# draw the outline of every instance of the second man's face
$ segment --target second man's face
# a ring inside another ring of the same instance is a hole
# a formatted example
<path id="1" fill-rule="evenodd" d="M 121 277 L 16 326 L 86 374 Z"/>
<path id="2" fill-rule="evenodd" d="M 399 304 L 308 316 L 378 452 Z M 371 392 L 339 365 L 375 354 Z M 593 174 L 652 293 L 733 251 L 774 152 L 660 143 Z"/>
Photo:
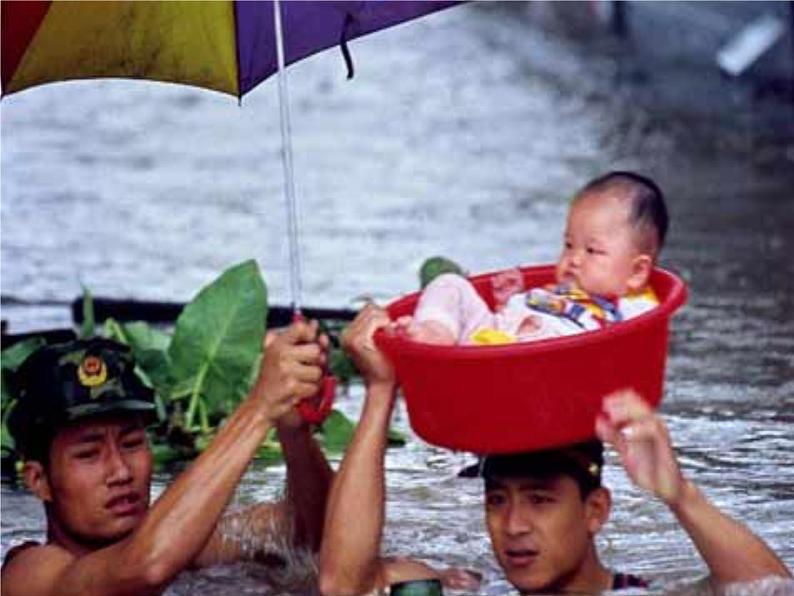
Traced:
<path id="1" fill-rule="evenodd" d="M 582 500 L 577 484 L 568 475 L 545 479 L 525 478 L 495 478 L 486 481 L 486 520 L 494 553 L 509 582 L 522 592 L 545 590 L 558 590 L 575 586 L 582 566 L 592 545 L 593 523 L 586 501 Z"/>

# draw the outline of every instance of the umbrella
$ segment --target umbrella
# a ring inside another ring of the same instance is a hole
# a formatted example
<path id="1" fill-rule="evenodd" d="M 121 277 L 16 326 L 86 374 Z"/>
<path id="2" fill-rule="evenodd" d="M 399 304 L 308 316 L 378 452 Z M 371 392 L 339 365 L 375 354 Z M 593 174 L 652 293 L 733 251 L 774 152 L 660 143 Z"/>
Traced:
<path id="1" fill-rule="evenodd" d="M 192 2 L 115 0 L 94 2 L 37 0 L 13 1 L 2 1 L 2 94 L 6 95 L 48 82 L 108 77 L 146 79 L 191 85 L 234 95 L 239 99 L 275 72 L 279 72 L 279 90 L 290 262 L 292 303 L 297 312 L 301 304 L 301 278 L 297 206 L 295 200 L 285 66 L 326 48 L 340 44 L 347 64 L 349 79 L 354 72 L 346 41 L 459 3 L 447 1 L 234 1 Z"/>
<path id="2" fill-rule="evenodd" d="M 69 80 L 113 77 L 156 80 L 200 87 L 236 96 L 238 100 L 275 72 L 279 73 L 279 95 L 292 305 L 297 318 L 301 312 L 301 269 L 298 210 L 294 190 L 289 109 L 285 66 L 324 49 L 340 45 L 347 65 L 349 79 L 353 76 L 353 65 L 346 41 L 459 3 L 452 1 L 251 1 L 175 2 L 168 0 L 140 2 L 125 0 L 85 2 L 40 0 L 12 1 L 2 1 L 2 59 L 1 63 L 2 95 L 8 95 L 40 84 Z M 318 408 L 314 411 L 303 403 L 302 414 L 315 421 L 330 409 L 334 379 L 328 376 Z"/>

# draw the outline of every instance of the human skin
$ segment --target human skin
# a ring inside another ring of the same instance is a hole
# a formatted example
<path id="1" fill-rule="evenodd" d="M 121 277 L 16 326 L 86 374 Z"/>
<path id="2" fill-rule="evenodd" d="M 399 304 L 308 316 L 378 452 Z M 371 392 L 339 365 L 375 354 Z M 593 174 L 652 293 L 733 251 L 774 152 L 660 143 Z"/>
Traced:
<path id="1" fill-rule="evenodd" d="M 56 435 L 51 446 L 47 480 L 40 479 L 40 490 L 48 511 L 48 539 L 62 545 L 72 552 L 83 553 L 97 547 L 113 543 L 125 537 L 139 525 L 148 510 L 152 459 L 145 430 L 139 418 L 122 415 L 114 415 L 82 422 L 65 428 Z"/>
<path id="2" fill-rule="evenodd" d="M 611 574 L 599 561 L 593 540 L 609 516 L 610 498 L 606 488 L 597 488 L 584 499 L 576 482 L 570 476 L 558 475 L 546 478 L 488 478 L 485 482 L 485 517 L 493 551 L 509 582 L 523 593 L 538 592 L 586 591 L 595 588 L 607 590 L 611 585 Z"/>
<path id="3" fill-rule="evenodd" d="M 388 422 L 393 408 L 396 385 L 393 368 L 373 343 L 372 333 L 390 322 L 388 316 L 382 309 L 369 305 L 356 318 L 343 336 L 343 345 L 356 362 L 366 384 L 366 402 L 353 441 L 347 451 L 334 481 L 329 499 L 320 562 L 320 591 L 327 596 L 363 594 L 399 581 L 432 577 L 438 574 L 425 565 L 398 569 L 379 556 L 384 520 L 384 457 Z M 695 544 L 708 567 L 714 584 L 753 581 L 769 576 L 790 577 L 790 573 L 771 549 L 742 524 L 721 512 L 680 472 L 664 422 L 636 393 L 628 391 L 606 397 L 595 429 L 600 439 L 615 448 L 628 475 L 634 483 L 664 501 Z M 502 531 L 521 536 L 525 526 L 544 528 L 544 534 L 537 544 L 519 538 L 494 545 L 505 557 L 496 556 L 511 580 L 545 583 L 586 592 L 598 592 L 605 588 L 605 579 L 591 537 L 607 517 L 608 503 L 600 504 L 601 513 L 588 512 L 587 500 L 579 510 L 564 487 L 565 514 L 559 517 L 568 521 L 579 520 L 573 543 L 578 555 L 569 560 L 556 552 L 546 539 L 568 524 L 548 522 L 556 529 L 547 531 L 546 522 L 536 521 L 544 515 L 538 508 L 521 506 L 520 500 L 526 498 L 531 502 L 535 497 L 522 496 L 519 483 L 517 494 L 509 493 L 519 504 L 503 524 L 508 528 Z M 539 563 L 537 573 L 530 571 L 526 579 L 518 568 L 524 563 Z M 520 550 L 538 550 L 540 556 L 529 553 L 508 554 L 516 543 Z M 568 569 L 549 569 L 560 562 Z M 559 575 L 557 580 L 546 580 L 553 575 Z M 582 550 L 583 534 L 587 547 Z M 559 514 L 545 513 L 554 519 Z"/>
<path id="4" fill-rule="evenodd" d="M 609 297 L 620 297 L 643 290 L 647 284 L 653 267 L 655 256 L 642 251 L 640 234 L 629 222 L 631 202 L 613 193 L 592 191 L 576 197 L 571 204 L 567 218 L 562 250 L 555 265 L 555 278 L 558 283 L 570 284 L 591 294 Z M 431 319 L 417 321 L 411 316 L 405 316 L 392 323 L 394 331 L 407 333 L 415 341 L 439 345 L 454 345 L 459 339 L 444 323 Z M 530 313 L 525 318 L 517 331 L 519 336 L 530 337 L 542 328 L 541 318 Z"/>
<path id="5" fill-rule="evenodd" d="M 693 482 L 682 474 L 673 450 L 666 424 L 635 391 L 625 390 L 605 397 L 602 412 L 596 423 L 596 431 L 600 439 L 615 448 L 627 473 L 634 484 L 656 496 L 666 504 L 693 542 L 710 571 L 710 581 L 718 587 L 737 582 L 748 582 L 771 576 L 791 578 L 791 573 L 772 549 L 743 524 L 720 511 L 698 488 Z"/>
<path id="6" fill-rule="evenodd" d="M 80 447 L 62 454 L 53 452 L 47 470 L 38 462 L 28 462 L 24 473 L 28 485 L 59 517 L 50 528 L 48 544 L 20 552 L 2 571 L 2 596 L 74 594 L 87 595 L 160 594 L 178 573 L 187 567 L 229 560 L 240 552 L 222 552 L 216 525 L 247 466 L 270 429 L 278 423 L 280 433 L 288 437 L 284 449 L 293 450 L 309 441 L 307 429 L 298 429 L 290 413 L 301 399 L 315 394 L 322 375 L 323 349 L 317 342 L 317 324 L 296 323 L 269 345 L 252 391 L 219 430 L 209 447 L 184 471 L 145 513 L 141 514 L 150 475 L 151 460 L 146 445 L 139 445 L 111 421 L 101 428 L 98 455 L 90 466 L 81 460 Z M 253 515 L 271 519 L 276 527 L 288 527 L 285 506 L 261 505 Z M 317 470 L 318 489 L 327 486 L 330 473 L 324 460 Z M 56 435 L 54 446 L 81 439 L 70 431 Z M 303 457 L 302 469 L 317 463 L 318 451 L 294 457 Z M 294 508 L 305 520 L 322 520 L 322 511 L 306 515 Z M 314 542 L 319 542 L 319 528 L 307 529 Z M 88 512 L 81 512 L 80 496 L 91 505 Z M 100 493 L 95 500 L 88 492 L 90 488 Z M 324 497 L 316 502 L 324 508 Z M 85 465 L 91 470 L 77 469 Z"/>
<path id="7" fill-rule="evenodd" d="M 630 203 L 623 198 L 607 193 L 592 192 L 576 197 L 570 207 L 567 219 L 562 251 L 555 267 L 556 278 L 559 283 L 572 283 L 577 287 L 590 293 L 605 296 L 621 296 L 643 289 L 648 281 L 653 264 L 653 256 L 640 251 L 638 232 L 629 224 Z"/>
<path id="8" fill-rule="evenodd" d="M 385 325 L 389 320 L 383 311 L 369 304 L 345 331 L 341 343 L 354 360 L 367 386 L 366 402 L 353 438 L 332 485 L 327 507 L 323 541 L 320 552 L 320 591 L 324 594 L 363 594 L 402 581 L 417 579 L 440 578 L 446 587 L 476 591 L 480 579 L 461 569 L 436 570 L 418 560 L 380 558 L 380 546 L 385 512 L 384 459 L 388 426 L 394 404 L 396 385 L 393 369 L 374 344 L 372 337 L 374 330 Z"/>

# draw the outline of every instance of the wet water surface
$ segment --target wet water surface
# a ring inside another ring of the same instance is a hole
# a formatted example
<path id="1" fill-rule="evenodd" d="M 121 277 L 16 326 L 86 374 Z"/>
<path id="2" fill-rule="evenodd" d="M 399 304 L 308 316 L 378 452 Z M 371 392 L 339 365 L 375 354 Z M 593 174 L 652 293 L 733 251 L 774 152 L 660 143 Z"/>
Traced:
<path id="1" fill-rule="evenodd" d="M 587 179 L 611 169 L 636 169 L 657 179 L 668 195 L 673 225 L 661 263 L 689 281 L 690 302 L 674 321 L 663 409 L 685 470 L 721 508 L 745 521 L 794 566 L 794 243 L 794 118 L 791 104 L 720 80 L 709 66 L 661 56 L 652 7 L 638 11 L 632 58 L 615 59 L 619 52 L 588 19 L 591 4 L 568 7 L 460 7 L 351 43 L 358 76 L 346 83 L 341 58 L 332 50 L 289 69 L 298 193 L 303 214 L 305 303 L 346 307 L 362 294 L 384 299 L 415 289 L 417 266 L 428 256 L 444 253 L 474 272 L 555 259 L 568 199 Z M 69 301 L 87 284 L 96 295 L 184 301 L 228 265 L 258 256 L 274 303 L 288 302 L 287 264 L 275 79 L 247 95 L 241 107 L 225 96 L 168 85 L 102 81 L 42 87 L 2 100 L 2 295 L 24 301 Z M 387 456 L 389 503 L 385 551 L 484 570 L 488 594 L 506 591 L 485 537 L 479 482 L 455 478 L 470 456 L 446 452 L 415 439 Z M 604 478 L 613 491 L 614 514 L 598 542 L 607 564 L 670 585 L 702 576 L 705 568 L 669 511 L 630 484 L 612 457 Z M 275 578 L 257 564 L 183 575 L 169 594 L 293 593 L 307 589 L 299 578 L 306 566 Z M 2 552 L 23 539 L 42 539 L 43 517 L 38 503 L 23 491 L 2 487 Z M 3 315 L 15 331 L 70 324 L 66 308 L 21 306 L 5 301 Z M 284 469 L 255 466 L 246 476 L 236 499 L 240 505 L 278 497 Z M 355 386 L 339 405 L 357 416 L 363 393 Z M 683 30 L 663 41 L 688 47 Z M 705 35 L 692 47 L 706 51 L 713 40 Z M 402 410 L 395 425 L 410 430 Z M 157 477 L 158 493 L 169 479 Z"/>

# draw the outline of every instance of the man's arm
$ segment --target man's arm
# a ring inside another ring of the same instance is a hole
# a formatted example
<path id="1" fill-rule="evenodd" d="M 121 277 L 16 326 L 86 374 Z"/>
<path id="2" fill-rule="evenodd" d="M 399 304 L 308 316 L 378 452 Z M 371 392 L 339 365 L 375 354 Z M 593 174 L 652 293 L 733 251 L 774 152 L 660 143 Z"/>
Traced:
<path id="1" fill-rule="evenodd" d="M 287 471 L 285 500 L 277 503 L 262 503 L 225 515 L 218 525 L 206 546 L 193 562 L 193 567 L 202 567 L 248 559 L 260 559 L 264 556 L 273 555 L 298 547 L 316 552 L 320 549 L 326 504 L 333 473 L 323 453 L 312 435 L 311 428 L 302 418 L 295 408 L 280 417 L 276 425 L 278 438 L 282 445 Z M 318 341 L 326 355 L 328 350 L 328 336 L 322 335 Z M 266 349 L 275 339 L 278 334 L 270 332 L 266 340 Z"/>
<path id="2" fill-rule="evenodd" d="M 319 551 L 322 538 L 326 506 L 333 477 L 333 473 L 324 455 L 314 439 L 309 426 L 299 421 L 296 425 L 292 418 L 298 416 L 296 411 L 280 421 L 277 427 L 278 437 L 283 447 L 287 470 L 287 480 L 286 497 L 287 511 L 294 525 L 293 541 L 295 546 L 303 547 L 315 552 Z"/>
<path id="3" fill-rule="evenodd" d="M 298 546 L 314 552 L 319 550 L 322 534 L 326 501 L 333 474 L 322 452 L 307 427 L 284 423 L 283 419 L 277 424 L 278 434 L 283 446 L 287 469 L 286 499 L 275 503 L 261 503 L 224 515 L 200 554 L 192 562 L 193 567 L 203 567 L 245 560 L 263 560 L 270 556 L 278 557 Z M 293 416 L 291 412 L 285 418 Z"/>
<path id="4" fill-rule="evenodd" d="M 208 448 L 163 494 L 152 507 L 138 528 L 128 537 L 110 546 L 82 555 L 74 554 L 54 545 L 28 549 L 10 562 L 2 572 L 2 595 L 46 596 L 64 594 L 96 595 L 157 594 L 182 570 L 188 566 L 205 545 L 247 466 L 273 423 L 301 399 L 315 394 L 320 376 L 321 349 L 315 344 L 301 343 L 315 340 L 316 326 L 296 323 L 267 349 L 255 387 L 220 430 Z"/>
<path id="5" fill-rule="evenodd" d="M 726 515 L 708 500 L 692 482 L 683 477 L 672 449 L 668 431 L 662 419 L 634 392 L 624 391 L 605 398 L 602 415 L 595 424 L 598 436 L 615 447 L 628 474 L 636 485 L 655 494 L 669 506 L 683 528 L 689 535 L 709 568 L 712 581 L 720 585 L 736 582 L 747 582 L 770 576 L 791 577 L 789 570 L 763 540 L 754 534 L 744 525 Z"/>
<path id="6" fill-rule="evenodd" d="M 372 335 L 377 328 L 389 323 L 388 315 L 370 304 L 357 317 L 343 335 L 342 342 L 361 372 L 366 386 L 365 404 L 352 441 L 346 452 L 331 489 L 326 515 L 324 537 L 320 552 L 320 589 L 323 594 L 362 594 L 385 585 L 385 568 L 379 556 L 384 520 L 385 499 L 384 480 L 384 460 L 389 422 L 394 404 L 396 383 L 392 367 L 375 346 Z"/>

